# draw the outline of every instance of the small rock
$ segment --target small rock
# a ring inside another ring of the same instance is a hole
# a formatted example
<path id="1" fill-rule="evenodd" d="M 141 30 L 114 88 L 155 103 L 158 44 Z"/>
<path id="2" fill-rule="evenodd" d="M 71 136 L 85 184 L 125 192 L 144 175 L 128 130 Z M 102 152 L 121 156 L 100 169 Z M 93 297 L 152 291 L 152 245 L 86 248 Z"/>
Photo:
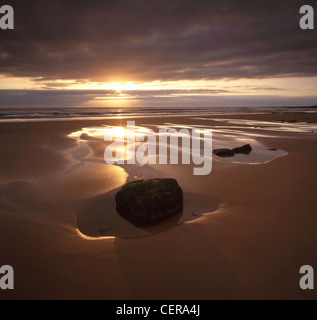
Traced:
<path id="1" fill-rule="evenodd" d="M 249 154 L 252 150 L 252 146 L 251 148 L 250 144 L 247 144 L 240 147 L 234 148 L 231 150 L 236 154 Z"/>
<path id="2" fill-rule="evenodd" d="M 221 157 L 233 157 L 235 153 L 234 152 L 233 150 L 224 148 L 222 149 L 217 149 L 213 150 L 213 153 L 218 156 Z"/>
<path id="3" fill-rule="evenodd" d="M 235 148 L 231 149 L 224 148 L 220 149 L 217 149 L 213 150 L 213 153 L 218 156 L 221 157 L 232 157 L 236 154 L 249 154 L 252 150 L 252 148 L 249 143 L 240 147 Z"/>

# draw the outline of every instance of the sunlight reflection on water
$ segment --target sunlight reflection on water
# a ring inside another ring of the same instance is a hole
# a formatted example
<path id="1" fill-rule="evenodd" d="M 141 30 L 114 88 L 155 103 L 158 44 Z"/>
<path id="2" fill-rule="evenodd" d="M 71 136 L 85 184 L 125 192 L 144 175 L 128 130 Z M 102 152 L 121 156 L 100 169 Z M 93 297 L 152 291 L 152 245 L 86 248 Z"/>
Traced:
<path id="1" fill-rule="evenodd" d="M 250 132 L 245 130 L 246 126 L 237 126 L 240 124 L 253 127 L 260 124 L 263 126 L 263 122 L 250 121 L 246 120 L 238 121 L 230 120 L 230 125 L 209 126 L 207 125 L 195 125 L 168 123 L 161 125 L 146 124 L 142 126 L 135 126 L 135 130 L 129 131 L 127 127 L 119 126 L 112 126 L 88 127 L 72 133 L 68 136 L 76 139 L 79 143 L 77 154 L 80 154 L 80 148 L 84 149 L 83 143 L 88 143 L 94 139 L 103 140 L 106 135 L 110 141 L 112 137 L 123 142 L 129 137 L 133 137 L 146 136 L 154 131 L 156 136 L 155 145 L 159 142 L 160 129 L 169 129 L 174 128 L 178 131 L 185 128 L 190 130 L 207 128 L 213 130 L 213 137 L 212 141 L 213 149 L 226 148 L 230 149 L 241 146 L 245 144 L 250 144 L 252 148 L 251 154 L 238 154 L 229 158 L 221 158 L 215 155 L 213 160 L 227 162 L 256 164 L 265 163 L 279 157 L 286 155 L 285 151 L 278 149 L 275 145 L 271 146 L 266 146 L 258 141 L 256 138 L 268 136 L 261 132 Z M 122 144 L 122 149 L 118 150 L 118 154 L 122 154 L 122 160 L 130 159 L 134 156 L 135 150 L 129 146 Z M 265 124 L 266 128 L 272 130 L 279 128 L 279 124 L 271 123 Z M 175 148 L 181 151 L 182 145 L 180 141 L 178 146 L 170 145 L 171 150 Z M 142 142 L 136 142 L 135 147 L 137 148 Z M 282 127 L 286 130 L 289 126 Z M 177 134 L 170 133 L 172 136 Z"/>

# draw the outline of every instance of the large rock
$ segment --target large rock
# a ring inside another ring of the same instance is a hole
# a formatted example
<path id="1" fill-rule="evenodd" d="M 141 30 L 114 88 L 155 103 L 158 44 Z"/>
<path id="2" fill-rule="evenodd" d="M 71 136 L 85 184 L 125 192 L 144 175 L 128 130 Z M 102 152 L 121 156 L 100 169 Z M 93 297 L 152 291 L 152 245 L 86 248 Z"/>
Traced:
<path id="1" fill-rule="evenodd" d="M 182 212 L 183 206 L 183 193 L 176 180 L 171 178 L 161 179 L 158 178 L 154 179 L 138 180 L 129 182 L 122 187 L 115 196 L 117 212 L 123 217 L 137 226 L 144 226 L 153 225 Z"/>

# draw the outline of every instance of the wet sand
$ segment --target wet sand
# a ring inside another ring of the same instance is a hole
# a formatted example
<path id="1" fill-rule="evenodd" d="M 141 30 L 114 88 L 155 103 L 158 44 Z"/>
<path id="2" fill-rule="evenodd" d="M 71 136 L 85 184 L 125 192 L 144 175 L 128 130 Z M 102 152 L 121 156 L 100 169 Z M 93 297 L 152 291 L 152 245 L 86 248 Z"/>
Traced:
<path id="1" fill-rule="evenodd" d="M 96 220 L 103 218 L 100 206 L 105 205 L 105 212 L 111 208 L 111 193 L 136 173 L 125 168 L 107 165 L 101 160 L 105 142 L 92 140 L 78 152 L 78 140 L 67 137 L 71 133 L 91 126 L 127 124 L 125 119 L 107 120 L 0 124 L 1 143 L 0 172 L 0 265 L 9 264 L 15 269 L 15 290 L 0 291 L 0 299 L 316 299 L 315 291 L 304 291 L 299 288 L 299 268 L 306 263 L 317 268 L 316 244 L 317 240 L 316 192 L 317 182 L 317 133 L 317 114 L 297 113 L 293 114 L 251 115 L 230 115 L 206 117 L 185 117 L 136 119 L 139 125 L 157 125 L 167 123 L 215 127 L 219 136 L 224 128 L 228 135 L 254 139 L 263 146 L 285 151 L 285 155 L 261 164 L 238 163 L 214 157 L 212 173 L 205 176 L 193 176 L 192 165 L 169 165 L 138 168 L 136 175 L 140 178 L 153 174 L 174 177 L 189 197 L 188 204 L 193 219 L 171 223 L 132 237 L 123 237 L 118 234 L 104 234 L 106 226 L 96 229 Z M 79 232 L 77 228 L 79 216 L 85 217 Z"/>

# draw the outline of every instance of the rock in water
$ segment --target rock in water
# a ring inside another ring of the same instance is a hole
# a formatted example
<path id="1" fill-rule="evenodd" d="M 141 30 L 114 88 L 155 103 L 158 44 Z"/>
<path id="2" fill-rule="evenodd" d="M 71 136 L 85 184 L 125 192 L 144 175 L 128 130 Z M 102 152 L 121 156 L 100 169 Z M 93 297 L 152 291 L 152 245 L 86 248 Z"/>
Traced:
<path id="1" fill-rule="evenodd" d="M 251 148 L 250 144 L 245 144 L 247 145 L 243 145 L 243 146 L 232 149 L 232 151 L 236 154 L 249 154 L 252 150 L 252 146 Z"/>
<path id="2" fill-rule="evenodd" d="M 157 178 L 153 179 L 139 180 L 129 182 L 122 187 L 115 196 L 117 212 L 123 217 L 137 226 L 147 226 L 156 224 L 165 220 L 182 212 L 183 206 L 183 193 L 176 180 L 171 178 Z"/>
<path id="3" fill-rule="evenodd" d="M 221 157 L 233 157 L 235 153 L 234 152 L 234 151 L 230 149 L 223 148 L 221 149 L 217 149 L 213 150 L 213 153 L 218 156 Z"/>
<path id="4" fill-rule="evenodd" d="M 213 153 L 218 156 L 221 157 L 232 157 L 236 154 L 250 154 L 251 150 L 252 152 L 252 148 L 249 143 L 240 147 L 238 147 L 231 149 L 224 148 L 220 149 L 217 149 L 213 150 Z"/>

